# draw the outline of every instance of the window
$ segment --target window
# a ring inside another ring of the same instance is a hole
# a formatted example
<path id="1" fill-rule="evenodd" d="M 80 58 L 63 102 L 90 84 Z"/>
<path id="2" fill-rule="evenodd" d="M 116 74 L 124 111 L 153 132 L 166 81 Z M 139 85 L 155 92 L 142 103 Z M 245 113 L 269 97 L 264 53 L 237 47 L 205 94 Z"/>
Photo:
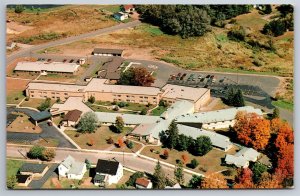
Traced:
<path id="1" fill-rule="evenodd" d="M 153 99 L 156 99 L 156 97 L 153 97 Z"/>
<path id="2" fill-rule="evenodd" d="M 34 93 L 34 91 L 29 91 L 32 93 Z"/>
<path id="3" fill-rule="evenodd" d="M 56 96 L 52 96 L 53 100 L 55 97 Z"/>
<path id="4" fill-rule="evenodd" d="M 55 92 L 50 93 L 53 94 L 55 94 Z"/>
<path id="5" fill-rule="evenodd" d="M 143 98 L 143 96 L 138 97 L 141 98 Z"/>
<path id="6" fill-rule="evenodd" d="M 64 93 L 64 95 L 68 95 L 68 93 Z"/>
<path id="7" fill-rule="evenodd" d="M 121 97 L 121 95 L 118 95 L 118 97 Z"/>
<path id="8" fill-rule="evenodd" d="M 34 97 L 34 95 L 31 95 L 31 97 Z"/>
<path id="9" fill-rule="evenodd" d="M 145 96 L 144 98 L 147 99 L 149 98 Z"/>

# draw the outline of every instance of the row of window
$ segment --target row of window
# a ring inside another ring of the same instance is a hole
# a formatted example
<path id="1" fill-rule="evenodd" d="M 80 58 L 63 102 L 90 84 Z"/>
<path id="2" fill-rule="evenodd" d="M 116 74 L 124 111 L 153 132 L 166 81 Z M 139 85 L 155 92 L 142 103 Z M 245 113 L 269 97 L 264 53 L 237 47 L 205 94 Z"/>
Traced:
<path id="1" fill-rule="evenodd" d="M 144 98 L 144 99 L 149 99 L 149 97 L 146 96 L 139 96 L 139 98 L 143 99 Z M 127 98 L 135 98 L 136 96 L 130 96 L 130 95 L 126 95 Z M 122 95 L 115 95 L 114 93 L 113 97 L 121 97 Z M 154 99 L 155 101 L 156 97 L 152 97 L 152 99 Z M 151 98 L 151 97 L 150 98 Z"/>
<path id="2" fill-rule="evenodd" d="M 47 94 L 48 92 L 43 91 L 39 91 L 36 93 L 42 94 Z M 62 93 L 56 92 L 51 92 L 52 95 L 57 94 L 57 95 Z M 35 93 L 34 91 L 30 91 L 30 93 Z M 64 93 L 64 95 L 68 95 L 68 93 Z"/>

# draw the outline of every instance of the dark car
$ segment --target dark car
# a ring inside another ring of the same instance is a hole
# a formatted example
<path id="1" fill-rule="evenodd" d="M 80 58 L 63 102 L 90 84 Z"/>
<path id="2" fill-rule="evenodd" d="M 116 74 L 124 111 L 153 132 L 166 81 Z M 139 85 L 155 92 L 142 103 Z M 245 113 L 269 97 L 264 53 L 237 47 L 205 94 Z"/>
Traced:
<path id="1" fill-rule="evenodd" d="M 204 82 L 205 78 L 201 78 L 200 81 L 200 82 Z"/>
<path id="2" fill-rule="evenodd" d="M 180 77 L 181 75 L 181 73 L 179 73 L 178 72 L 177 77 Z"/>
<path id="3" fill-rule="evenodd" d="M 210 78 L 210 75 L 207 75 L 206 78 Z"/>
<path id="4" fill-rule="evenodd" d="M 67 59 L 65 59 L 64 58 L 63 63 L 66 63 Z"/>
<path id="5" fill-rule="evenodd" d="M 47 122 L 48 126 L 53 126 L 53 123 L 50 121 Z"/>
<path id="6" fill-rule="evenodd" d="M 211 75 L 210 78 L 213 79 L 214 77 L 214 75 Z"/>
<path id="7" fill-rule="evenodd" d="M 47 62 L 51 62 L 52 60 L 53 59 L 48 59 Z"/>
<path id="8" fill-rule="evenodd" d="M 73 63 L 74 61 L 72 58 L 69 63 Z"/>

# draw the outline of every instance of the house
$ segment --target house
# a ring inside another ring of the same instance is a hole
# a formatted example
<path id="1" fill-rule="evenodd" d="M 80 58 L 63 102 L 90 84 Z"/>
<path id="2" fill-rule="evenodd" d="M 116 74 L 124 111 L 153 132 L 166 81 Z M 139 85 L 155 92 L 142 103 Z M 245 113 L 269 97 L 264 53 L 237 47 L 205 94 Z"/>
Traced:
<path id="1" fill-rule="evenodd" d="M 123 51 L 122 49 L 113 49 L 99 48 L 95 48 L 92 53 L 92 55 L 99 56 L 120 56 L 121 58 Z"/>
<path id="2" fill-rule="evenodd" d="M 113 15 L 115 19 L 120 20 L 118 21 L 122 21 L 128 19 L 129 17 L 128 13 L 121 12 L 117 12 L 119 13 L 116 13 Z"/>
<path id="3" fill-rule="evenodd" d="M 76 74 L 79 69 L 80 65 L 79 65 L 75 63 L 52 62 L 40 62 L 42 61 L 30 62 L 25 61 L 23 62 L 18 62 L 15 68 L 14 69 L 15 72 L 32 72 L 39 73 L 42 75 L 47 75 L 48 73 L 61 74 Z"/>
<path id="4" fill-rule="evenodd" d="M 87 170 L 86 167 L 86 163 L 80 162 L 76 162 L 74 158 L 73 157 L 69 155 L 58 167 L 59 177 L 65 177 L 69 179 L 75 179 L 79 180 L 82 179 L 83 176 Z"/>
<path id="5" fill-rule="evenodd" d="M 116 161 L 103 160 L 99 159 L 98 160 L 95 171 L 96 173 L 94 177 L 94 184 L 97 186 L 104 184 L 110 185 L 114 183 L 116 184 L 122 178 L 123 174 L 123 168 L 122 164 Z"/>
<path id="6" fill-rule="evenodd" d="M 123 5 L 122 7 L 123 9 L 122 10 L 127 13 L 135 11 L 134 5 L 130 4 L 126 5 Z"/>
<path id="7" fill-rule="evenodd" d="M 111 83 L 115 83 L 120 79 L 121 71 L 121 67 L 124 61 L 124 59 L 120 57 L 114 57 L 104 64 L 98 72 L 98 78 L 105 78 L 109 80 L 110 80 Z"/>
<path id="8" fill-rule="evenodd" d="M 225 163 L 229 165 L 234 165 L 239 168 L 248 168 L 249 166 L 249 160 L 248 162 L 245 158 L 241 157 L 238 157 L 233 155 L 227 154 L 225 157 Z"/>
<path id="9" fill-rule="evenodd" d="M 151 181 L 150 180 L 143 177 L 141 178 L 137 178 L 135 184 L 137 189 L 151 189 L 153 185 Z"/>
<path id="10" fill-rule="evenodd" d="M 17 46 L 18 45 L 14 42 L 7 42 L 6 45 L 6 49 L 11 50 Z"/>
<path id="11" fill-rule="evenodd" d="M 21 167 L 19 171 L 21 175 L 29 175 L 33 177 L 34 178 L 38 178 L 43 177 L 46 172 L 48 171 L 49 167 L 48 165 L 35 163 L 24 163 Z"/>
<path id="12" fill-rule="evenodd" d="M 79 110 L 75 109 L 76 110 L 69 111 L 64 117 L 62 121 L 62 125 L 68 127 L 75 127 L 79 121 L 82 114 L 83 113 Z"/>
<path id="13" fill-rule="evenodd" d="M 16 175 L 18 186 L 22 186 L 27 187 L 32 180 L 33 180 L 33 176 L 31 175 L 26 175 L 18 174 Z"/>

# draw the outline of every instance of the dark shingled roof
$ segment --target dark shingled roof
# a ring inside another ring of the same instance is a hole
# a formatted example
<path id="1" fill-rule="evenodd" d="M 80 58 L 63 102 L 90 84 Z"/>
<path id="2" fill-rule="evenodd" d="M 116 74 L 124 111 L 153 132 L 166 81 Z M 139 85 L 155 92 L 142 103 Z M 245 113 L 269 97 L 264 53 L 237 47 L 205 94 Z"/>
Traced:
<path id="1" fill-rule="evenodd" d="M 71 111 L 70 111 L 64 116 L 63 120 L 66 121 L 72 121 L 77 122 L 80 117 L 82 113 L 82 112 L 76 109 Z"/>
<path id="2" fill-rule="evenodd" d="M 18 184 L 19 183 L 25 183 L 27 180 L 31 175 L 25 175 L 17 174 L 16 176 Z"/>
<path id="3" fill-rule="evenodd" d="M 113 79 L 117 80 L 121 78 L 120 77 L 121 72 L 120 67 L 124 61 L 124 59 L 120 57 L 114 57 L 109 61 L 104 64 L 99 71 L 99 73 L 98 75 L 100 78 Z"/>
<path id="4" fill-rule="evenodd" d="M 24 163 L 20 169 L 20 172 L 27 172 L 38 173 L 42 173 L 47 166 L 48 165 L 43 164 L 31 163 Z"/>
<path id="5" fill-rule="evenodd" d="M 113 175 L 116 175 L 118 168 L 120 163 L 115 161 L 111 161 L 98 159 L 97 165 L 95 170 L 97 174 L 98 173 Z"/>
<path id="6" fill-rule="evenodd" d="M 39 121 L 49 119 L 51 117 L 51 113 L 48 111 L 41 111 L 43 112 L 39 112 L 31 114 L 31 118 L 35 121 Z"/>
<path id="7" fill-rule="evenodd" d="M 115 54 L 122 55 L 123 51 L 122 49 L 108 49 L 100 48 L 96 48 L 94 49 L 92 54 L 98 53 L 103 54 Z"/>

